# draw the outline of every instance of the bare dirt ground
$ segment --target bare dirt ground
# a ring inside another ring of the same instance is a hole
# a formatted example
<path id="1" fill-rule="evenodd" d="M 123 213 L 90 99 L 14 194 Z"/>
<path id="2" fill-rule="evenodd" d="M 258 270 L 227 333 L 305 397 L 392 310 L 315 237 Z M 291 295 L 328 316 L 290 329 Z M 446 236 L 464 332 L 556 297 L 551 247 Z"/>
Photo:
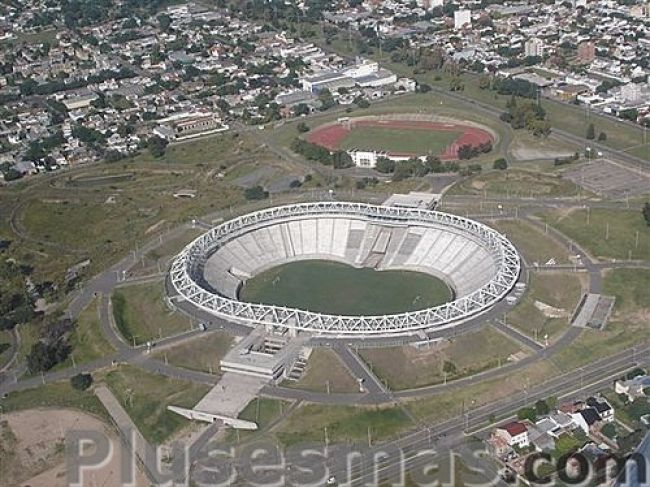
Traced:
<path id="1" fill-rule="evenodd" d="M 121 487 L 123 483 L 119 475 L 120 458 L 123 448 L 117 434 L 99 419 L 87 414 L 73 410 L 35 409 L 4 414 L 0 423 L 0 487 L 65 487 L 69 484 L 66 471 L 64 437 L 66 430 L 90 430 L 105 433 L 112 444 L 114 454 L 109 462 L 94 471 L 86 471 L 83 484 L 110 487 Z M 136 477 L 136 486 L 146 486 L 150 484 L 144 475 L 138 471 Z"/>

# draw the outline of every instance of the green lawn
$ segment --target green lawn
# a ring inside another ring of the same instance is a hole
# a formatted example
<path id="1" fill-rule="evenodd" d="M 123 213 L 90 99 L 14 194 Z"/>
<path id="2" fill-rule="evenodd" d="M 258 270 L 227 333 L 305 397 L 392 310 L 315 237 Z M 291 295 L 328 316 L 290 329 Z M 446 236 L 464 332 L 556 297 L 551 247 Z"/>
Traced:
<path id="1" fill-rule="evenodd" d="M 260 431 L 265 430 L 270 424 L 281 416 L 290 406 L 289 402 L 274 399 L 257 397 L 250 402 L 238 416 L 239 419 L 255 422 L 258 426 L 258 430 L 253 431 L 247 430 L 236 430 L 230 427 L 226 431 L 225 441 L 230 444 L 237 443 L 248 440 L 252 437 L 258 435 Z"/>
<path id="2" fill-rule="evenodd" d="M 448 131 L 439 131 L 408 129 L 400 129 L 376 127 L 365 127 L 361 126 L 353 128 L 341 142 L 341 149 L 346 150 L 354 149 L 386 151 L 395 153 L 418 154 L 440 154 L 454 141 L 460 136 L 462 132 Z"/>
<path id="3" fill-rule="evenodd" d="M 139 344 L 180 333 L 192 329 L 189 319 L 180 314 L 170 310 L 164 302 L 163 293 L 163 283 L 151 283 L 125 287 L 115 290 L 112 296 L 112 304 L 115 321 L 118 329 L 127 342 Z"/>
<path id="4" fill-rule="evenodd" d="M 115 351 L 111 344 L 105 338 L 102 333 L 100 325 L 98 312 L 99 300 L 96 298 L 80 313 L 76 321 L 76 325 L 70 337 L 70 343 L 76 364 L 80 364 L 92 361 L 109 355 Z M 66 366 L 73 365 L 70 358 L 65 363 Z"/>
<path id="5" fill-rule="evenodd" d="M 105 378 L 105 382 L 123 406 L 146 439 L 155 444 L 162 444 L 175 433 L 188 424 L 188 420 L 167 410 L 168 405 L 191 408 L 211 389 L 206 385 L 189 382 L 152 374 L 132 366 L 123 366 L 115 370 L 110 371 Z"/>
<path id="6" fill-rule="evenodd" d="M 588 364 L 596 357 L 603 357 L 647 341 L 650 336 L 650 293 L 646 293 L 650 286 L 650 270 L 640 269 L 618 269 L 607 271 L 603 281 L 603 294 L 616 296 L 616 302 L 614 311 L 604 331 L 585 330 L 571 345 L 553 357 L 553 362 L 563 369 L 569 369 Z"/>
<path id="7" fill-rule="evenodd" d="M 536 262 L 540 264 L 544 264 L 553 258 L 559 264 L 569 263 L 569 251 L 561 244 L 550 235 L 545 235 L 543 231 L 524 220 L 519 219 L 517 220 L 499 220 L 489 222 L 489 225 L 505 235 L 515 245 L 517 249 L 523 256 L 526 262 L 531 265 Z"/>
<path id="8" fill-rule="evenodd" d="M 515 169 L 511 169 L 504 171 L 493 171 L 463 180 L 450 189 L 450 194 L 455 195 L 467 195 L 465 194 L 505 197 L 573 197 L 579 195 L 579 188 L 575 184 L 563 179 L 558 175 Z"/>
<path id="9" fill-rule="evenodd" d="M 224 332 L 217 331 L 206 333 L 199 337 L 160 352 L 155 353 L 158 359 L 166 360 L 173 365 L 189 369 L 216 374 L 220 374 L 220 361 L 231 347 L 233 342 L 232 336 Z"/>
<path id="10" fill-rule="evenodd" d="M 307 366 L 300 380 L 296 382 L 285 381 L 285 386 L 320 392 L 326 392 L 328 384 L 330 393 L 342 393 L 359 392 L 359 386 L 357 380 L 350 374 L 348 370 L 341 362 L 333 351 L 325 348 L 316 348 L 310 355 Z"/>
<path id="11" fill-rule="evenodd" d="M 402 410 L 396 407 L 381 408 L 377 407 L 351 406 L 328 406 L 313 404 L 305 404 L 300 407 L 279 426 L 275 433 L 277 437 L 284 445 L 288 446 L 304 442 L 317 442 L 324 443 L 325 427 L 330 443 L 364 441 L 367 445 L 369 429 L 372 441 L 381 441 L 392 437 L 399 432 L 413 426 L 412 422 Z"/>
<path id="12" fill-rule="evenodd" d="M 55 408 L 69 408 L 78 409 L 95 415 L 110 423 L 110 418 L 104 407 L 91 390 L 79 391 L 71 387 L 70 382 L 67 380 L 33 388 L 9 393 L 6 398 L 0 399 L 3 414 L 11 411 L 50 407 Z"/>
<path id="13" fill-rule="evenodd" d="M 550 211 L 541 215 L 544 221 L 558 229 L 563 233 L 573 239 L 592 255 L 598 258 L 617 259 L 639 259 L 646 260 L 650 259 L 650 226 L 646 225 L 640 210 L 616 210 L 593 208 L 588 210 L 577 208 L 571 211 L 561 210 Z"/>
<path id="14" fill-rule="evenodd" d="M 161 245 L 146 253 L 142 258 L 129 272 L 140 275 L 149 275 L 166 270 L 174 256 L 179 252 L 196 237 L 203 233 L 201 229 L 194 229 L 190 228 L 179 235 L 166 241 Z"/>
<path id="15" fill-rule="evenodd" d="M 438 423 L 450 418 L 460 416 L 463 410 L 472 410 L 481 405 L 498 401 L 508 397 L 517 392 L 545 381 L 561 372 L 558 368 L 548 361 L 541 361 L 509 374 L 502 377 L 479 382 L 475 384 L 465 385 L 461 388 L 427 397 L 418 398 L 409 401 L 406 406 L 416 417 L 433 424 Z"/>
<path id="16" fill-rule="evenodd" d="M 581 281 L 577 273 L 536 272 L 532 273 L 529 288 L 521 301 L 507 314 L 506 319 L 507 324 L 516 328 L 530 337 L 536 338 L 541 342 L 545 341 L 543 336 L 547 335 L 550 341 L 559 336 L 569 325 L 570 316 L 576 307 L 583 292 Z M 562 310 L 566 313 L 566 317 L 551 317 L 547 316 L 535 306 L 535 300 Z"/>
<path id="17" fill-rule="evenodd" d="M 378 271 L 368 268 L 357 269 L 347 265 L 335 262 L 313 260 L 290 263 L 270 269 L 247 281 L 241 292 L 242 299 L 249 302 L 280 305 L 333 314 L 366 315 L 377 315 L 422 309 L 444 303 L 451 298 L 450 290 L 443 281 L 423 273 L 400 271 Z"/>
<path id="18" fill-rule="evenodd" d="M 4 366 L 8 361 L 11 357 L 12 353 L 12 341 L 9 332 L 5 330 L 0 330 L 0 368 Z"/>
<path id="19" fill-rule="evenodd" d="M 433 345 L 428 349 L 417 349 L 411 346 L 391 347 L 376 349 L 360 349 L 359 353 L 375 374 L 393 390 L 409 389 L 444 382 L 443 366 L 446 361 L 452 363 L 456 371 L 447 374 L 449 380 L 473 374 L 506 363 L 510 355 L 521 350 L 515 342 L 490 327 L 477 332 L 466 333 L 452 339 L 449 343 L 439 346 Z"/>

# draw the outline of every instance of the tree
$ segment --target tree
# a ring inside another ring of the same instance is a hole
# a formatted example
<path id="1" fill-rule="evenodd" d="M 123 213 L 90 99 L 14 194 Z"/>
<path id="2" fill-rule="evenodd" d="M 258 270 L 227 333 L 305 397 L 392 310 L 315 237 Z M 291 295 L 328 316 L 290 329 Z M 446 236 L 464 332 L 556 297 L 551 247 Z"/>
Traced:
<path id="1" fill-rule="evenodd" d="M 550 408 L 546 401 L 539 399 L 535 404 L 535 408 L 537 415 L 542 416 L 546 415 L 550 413 Z"/>
<path id="2" fill-rule="evenodd" d="M 72 387 L 77 390 L 83 391 L 89 388 L 93 381 L 91 374 L 85 373 L 80 373 L 75 375 L 70 378 L 70 382 Z"/>
<path id="3" fill-rule="evenodd" d="M 451 361 L 444 360 L 442 371 L 447 374 L 453 375 L 457 373 L 457 368 L 455 364 Z"/>
<path id="4" fill-rule="evenodd" d="M 259 185 L 257 185 L 250 188 L 245 189 L 244 195 L 247 200 L 260 200 L 268 198 L 269 192 L 265 191 L 263 187 Z"/>
<path id="5" fill-rule="evenodd" d="M 57 364 L 64 361 L 68 356 L 70 352 L 70 347 L 65 339 L 61 339 L 49 344 L 44 340 L 36 342 L 31 348 L 30 353 L 27 357 L 27 364 L 28 368 L 31 373 L 43 372 L 49 370 Z"/>
<path id="6" fill-rule="evenodd" d="M 396 164 L 394 173 L 393 174 L 393 181 L 401 181 L 411 176 L 411 172 L 409 166 L 404 162 L 400 162 Z"/>
<path id="7" fill-rule="evenodd" d="M 295 106 L 293 110 L 295 116 L 307 115 L 310 113 L 310 109 L 308 105 L 304 103 L 300 103 Z"/>
<path id="8" fill-rule="evenodd" d="M 453 76 L 449 81 L 449 90 L 452 91 L 463 91 L 464 89 L 464 84 L 459 76 Z"/>
<path id="9" fill-rule="evenodd" d="M 606 141 L 607 139 L 607 135 L 606 133 L 601 131 L 598 136 L 598 141 Z"/>
<path id="10" fill-rule="evenodd" d="M 395 169 L 395 161 L 389 159 L 384 157 L 377 158 L 377 163 L 375 168 L 378 172 L 385 173 L 392 173 Z"/>
<path id="11" fill-rule="evenodd" d="M 307 132 L 310 130 L 306 123 L 302 122 L 299 122 L 296 127 L 298 131 L 302 133 Z"/>
<path id="12" fill-rule="evenodd" d="M 369 107 L 370 106 L 370 102 L 366 99 L 360 96 L 355 99 L 355 104 L 360 108 L 364 109 Z"/>
<path id="13" fill-rule="evenodd" d="M 321 102 L 321 106 L 320 110 L 325 111 L 335 106 L 336 102 L 333 97 L 329 89 L 324 89 L 319 92 L 318 97 L 319 101 Z"/>
<path id="14" fill-rule="evenodd" d="M 647 201 L 644 205 L 642 212 L 642 213 L 647 225 L 650 226 L 650 203 L 648 202 Z"/>
<path id="15" fill-rule="evenodd" d="M 495 169 L 502 170 L 506 170 L 508 166 L 507 162 L 504 158 L 500 158 L 496 160 L 495 160 L 493 164 L 493 168 Z"/>
<path id="16" fill-rule="evenodd" d="M 170 28 L 171 23 L 171 19 L 169 15 L 165 14 L 162 14 L 158 16 L 159 27 L 160 25 L 161 30 L 166 31 Z"/>
<path id="17" fill-rule="evenodd" d="M 537 419 L 537 413 L 535 408 L 527 407 L 529 408 L 523 408 L 518 411 L 517 416 L 519 420 L 528 420 L 534 423 Z"/>
<path id="18" fill-rule="evenodd" d="M 153 157 L 158 158 L 162 157 L 164 155 L 166 147 L 168 144 L 167 140 L 161 137 L 154 135 L 148 139 L 147 146 L 149 150 Z"/>
<path id="19" fill-rule="evenodd" d="M 586 133 L 586 139 L 591 140 L 593 140 L 595 137 L 595 127 L 593 123 L 590 123 L 587 128 Z"/>

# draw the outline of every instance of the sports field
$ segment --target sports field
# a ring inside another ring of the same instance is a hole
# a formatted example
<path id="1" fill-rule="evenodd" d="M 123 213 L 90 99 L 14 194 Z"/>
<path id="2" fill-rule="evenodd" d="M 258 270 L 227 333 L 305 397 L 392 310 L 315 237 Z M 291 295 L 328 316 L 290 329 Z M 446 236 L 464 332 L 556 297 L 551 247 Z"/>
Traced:
<path id="1" fill-rule="evenodd" d="M 382 151 L 399 154 L 442 154 L 449 145 L 461 136 L 462 132 L 458 131 L 439 131 L 410 129 L 412 130 L 379 127 L 359 126 L 348 132 L 347 136 L 341 141 L 340 149 L 349 150 L 353 149 Z"/>
<path id="2" fill-rule="evenodd" d="M 331 150 L 348 150 L 352 149 L 382 151 L 394 156 L 409 156 L 436 155 L 445 160 L 458 159 L 458 150 L 463 144 L 475 147 L 488 143 L 494 143 L 494 137 L 488 130 L 461 122 L 432 120 L 416 120 L 377 116 L 370 117 L 357 117 L 347 122 L 325 124 L 317 127 L 307 134 L 308 141 Z"/>
<path id="3" fill-rule="evenodd" d="M 448 301 L 452 298 L 452 293 L 443 281 L 423 273 L 403 271 L 378 271 L 367 268 L 358 269 L 341 263 L 318 260 L 310 260 L 286 264 L 270 269 L 247 281 L 240 293 L 240 298 L 248 302 L 280 305 L 331 314 L 352 315 L 375 315 L 396 313 L 421 309 L 438 305 Z"/>

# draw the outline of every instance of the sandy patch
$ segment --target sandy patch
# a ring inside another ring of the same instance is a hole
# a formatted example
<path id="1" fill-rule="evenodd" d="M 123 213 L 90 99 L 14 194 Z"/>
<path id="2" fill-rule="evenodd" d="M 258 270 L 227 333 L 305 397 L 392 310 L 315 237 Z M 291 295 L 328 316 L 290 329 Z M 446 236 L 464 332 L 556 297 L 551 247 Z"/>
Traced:
<path id="1" fill-rule="evenodd" d="M 533 302 L 535 307 L 536 308 L 543 313 L 545 317 L 550 318 L 562 318 L 568 316 L 568 312 L 563 309 L 554 307 L 537 300 Z"/>
<path id="2" fill-rule="evenodd" d="M 482 190 L 486 187 L 487 183 L 484 181 L 479 180 L 475 180 L 473 181 L 472 181 L 471 185 L 473 189 Z"/>
<path id="3" fill-rule="evenodd" d="M 164 218 L 156 223 L 145 230 L 145 235 L 147 235 L 156 231 L 163 225 L 164 225 L 166 221 Z"/>
<path id="4" fill-rule="evenodd" d="M 84 481 L 84 485 L 100 485 L 108 487 L 121 487 L 123 483 L 120 478 L 120 456 L 123 450 L 122 445 L 116 433 L 100 420 L 90 415 L 74 410 L 37 409 L 10 413 L 3 416 L 3 440 L 9 439 L 11 454 L 6 457 L 7 464 L 3 465 L 0 485 L 16 487 L 64 487 L 68 485 L 65 459 L 64 436 L 67 430 L 89 430 L 104 433 L 112 444 L 115 453 L 110 461 L 104 466 L 86 474 Z M 150 485 L 142 472 L 136 472 L 136 486 L 145 486 Z"/>

